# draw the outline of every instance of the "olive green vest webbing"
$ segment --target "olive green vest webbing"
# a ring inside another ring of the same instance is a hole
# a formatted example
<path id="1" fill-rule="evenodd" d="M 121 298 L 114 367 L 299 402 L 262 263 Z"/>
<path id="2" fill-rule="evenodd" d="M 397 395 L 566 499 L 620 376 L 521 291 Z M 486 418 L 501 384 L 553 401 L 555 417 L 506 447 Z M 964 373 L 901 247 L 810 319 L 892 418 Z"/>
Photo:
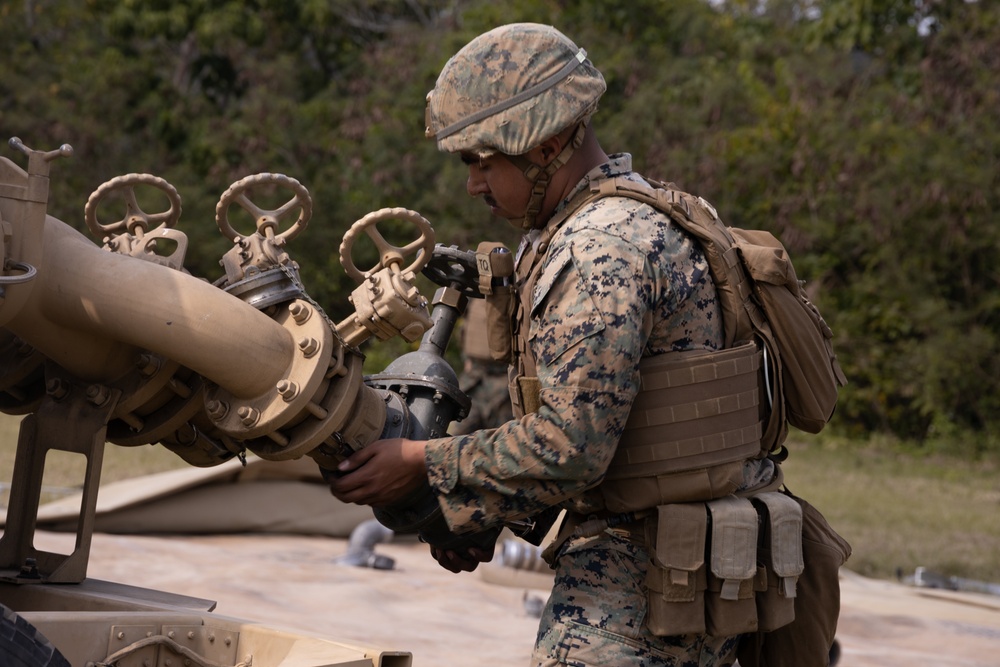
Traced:
<path id="1" fill-rule="evenodd" d="M 734 348 L 716 351 L 695 351 L 664 354 L 643 359 L 639 365 L 641 386 L 607 475 L 611 479 L 631 478 L 679 471 L 752 458 L 759 453 L 761 429 L 758 377 L 762 355 L 756 344 L 749 342 Z"/>
<path id="2" fill-rule="evenodd" d="M 759 456 L 762 430 L 760 394 L 762 352 L 754 342 L 748 342 L 733 348 L 716 351 L 694 351 L 671 353 L 643 359 L 640 363 L 640 390 L 635 399 L 624 431 L 600 488 L 607 510 L 618 513 L 633 512 L 671 503 L 711 500 L 735 493 L 743 482 L 743 461 Z"/>

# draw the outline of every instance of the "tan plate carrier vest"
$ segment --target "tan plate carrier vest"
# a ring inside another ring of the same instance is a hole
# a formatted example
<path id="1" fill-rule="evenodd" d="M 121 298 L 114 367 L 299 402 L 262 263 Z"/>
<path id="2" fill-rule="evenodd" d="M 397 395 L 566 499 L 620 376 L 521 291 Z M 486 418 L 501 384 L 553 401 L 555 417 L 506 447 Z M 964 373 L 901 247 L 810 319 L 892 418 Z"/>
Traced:
<path id="1" fill-rule="evenodd" d="M 801 531 L 803 514 L 798 503 L 772 486 L 748 498 L 735 493 L 743 481 L 744 460 L 761 456 L 762 394 L 761 350 L 751 340 L 723 350 L 670 353 L 642 359 L 640 366 L 640 389 L 604 481 L 598 486 L 610 516 L 646 516 L 623 532 L 646 543 L 656 567 L 648 568 L 647 583 L 650 607 L 646 623 L 655 635 L 702 633 L 721 636 L 776 629 L 794 619 L 795 582 L 803 570 Z M 551 221 L 516 264 L 516 288 L 497 288 L 498 277 L 511 275 L 510 255 L 498 256 L 495 244 L 482 244 L 476 252 L 490 317 L 490 342 L 493 359 L 511 361 L 510 392 L 516 418 L 536 411 L 540 405 L 540 386 L 528 339 L 531 295 L 550 241 L 570 214 L 600 192 L 584 191 Z M 571 517 L 560 533 L 563 539 L 589 517 Z"/>

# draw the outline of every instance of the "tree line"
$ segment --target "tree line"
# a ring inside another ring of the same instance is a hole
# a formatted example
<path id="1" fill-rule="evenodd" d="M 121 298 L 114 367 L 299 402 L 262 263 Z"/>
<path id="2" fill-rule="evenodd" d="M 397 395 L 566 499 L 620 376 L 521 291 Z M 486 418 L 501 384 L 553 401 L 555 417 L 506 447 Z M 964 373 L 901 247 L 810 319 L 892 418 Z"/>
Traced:
<path id="1" fill-rule="evenodd" d="M 87 195 L 114 175 L 152 172 L 178 187 L 185 210 L 178 226 L 191 240 L 186 266 L 195 274 L 214 279 L 227 244 L 214 227 L 215 203 L 233 181 L 263 171 L 284 173 L 301 181 L 312 193 L 316 212 L 301 242 L 289 244 L 310 293 L 335 317 L 346 316 L 352 284 L 338 264 L 339 240 L 352 222 L 378 207 L 403 206 L 419 211 L 434 224 L 439 242 L 473 248 L 482 239 L 514 241 L 513 232 L 465 194 L 463 166 L 423 139 L 423 99 L 447 58 L 474 36 L 496 25 L 516 21 L 551 23 L 580 43 L 605 75 L 609 88 L 593 121 L 607 151 L 631 151 L 638 171 L 708 198 L 730 225 L 771 230 L 782 239 L 832 329 L 849 385 L 843 389 L 834 428 L 856 438 L 883 432 L 920 443 L 957 442 L 970 456 L 998 450 L 1000 419 L 1000 226 L 996 225 L 1000 152 L 1000 13 L 993 2 L 922 0 L 767 0 L 580 1 L 358 0 L 0 0 L 0 133 L 45 150 L 70 142 L 76 156 L 53 166 L 50 213 L 81 229 Z"/>

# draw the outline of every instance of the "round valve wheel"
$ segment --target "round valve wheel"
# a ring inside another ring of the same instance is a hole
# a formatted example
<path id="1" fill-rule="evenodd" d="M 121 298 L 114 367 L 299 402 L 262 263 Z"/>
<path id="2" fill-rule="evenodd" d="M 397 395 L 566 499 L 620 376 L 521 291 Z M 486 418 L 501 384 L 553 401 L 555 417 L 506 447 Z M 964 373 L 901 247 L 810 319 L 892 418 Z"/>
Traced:
<path id="1" fill-rule="evenodd" d="M 439 244 L 435 248 L 431 258 L 421 272 L 437 285 L 453 289 L 465 296 L 473 298 L 483 298 L 479 284 L 479 270 L 475 252 L 460 249 L 454 246 L 444 246 Z"/>
<path id="2" fill-rule="evenodd" d="M 231 204 L 235 202 L 254 217 L 256 224 L 256 231 L 260 234 L 282 243 L 293 239 L 304 230 L 312 214 L 312 199 L 307 189 L 297 180 L 282 174 L 270 173 L 261 173 L 246 177 L 232 184 L 221 197 L 216 208 L 216 222 L 222 234 L 233 242 L 242 235 L 238 234 L 230 224 L 228 213 Z M 247 193 L 252 189 L 275 185 L 292 191 L 293 197 L 278 208 L 271 210 L 263 210 L 252 202 Z M 295 222 L 285 231 L 277 234 L 278 224 L 297 209 L 301 209 Z"/>
<path id="3" fill-rule="evenodd" d="M 88 227 L 95 237 L 102 238 L 112 234 L 125 232 L 139 236 L 151 228 L 162 225 L 169 228 L 173 228 L 181 214 L 181 199 L 176 189 L 162 178 L 149 174 L 132 173 L 114 178 L 104 183 L 91 194 L 85 206 L 85 220 Z M 135 195 L 136 185 L 148 185 L 163 192 L 166 196 L 170 205 L 168 211 L 151 214 L 146 213 L 138 204 Z M 119 190 L 126 203 L 125 217 L 115 223 L 105 224 L 100 223 L 97 218 L 97 209 L 102 200 L 110 194 Z"/>
<path id="4" fill-rule="evenodd" d="M 434 246 L 434 232 L 429 222 L 417 212 L 403 208 L 385 208 L 370 213 L 354 223 L 345 235 L 340 246 L 340 260 L 347 274 L 358 283 L 363 282 L 365 276 L 392 265 L 400 265 L 409 254 L 417 253 L 412 263 L 401 270 L 402 273 L 410 271 L 415 273 L 424 267 L 430 259 Z M 420 233 L 417 239 L 401 247 L 390 244 L 377 229 L 377 222 L 394 219 L 403 220 L 415 224 Z M 379 253 L 380 258 L 377 264 L 365 271 L 359 270 L 355 264 L 351 254 L 356 241 L 362 233 L 366 234 L 375 245 Z"/>

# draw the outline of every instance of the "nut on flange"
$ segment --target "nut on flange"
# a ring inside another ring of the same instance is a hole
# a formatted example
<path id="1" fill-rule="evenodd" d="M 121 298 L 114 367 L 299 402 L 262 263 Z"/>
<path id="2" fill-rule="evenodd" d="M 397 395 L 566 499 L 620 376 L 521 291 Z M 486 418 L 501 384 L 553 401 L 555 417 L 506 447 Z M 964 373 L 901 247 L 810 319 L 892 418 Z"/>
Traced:
<path id="1" fill-rule="evenodd" d="M 274 434 L 280 440 L 278 432 L 304 410 L 317 392 L 321 391 L 336 346 L 333 330 L 326 318 L 315 316 L 314 306 L 303 300 L 293 300 L 284 308 L 278 308 L 274 320 L 289 332 L 288 347 L 274 352 L 288 358 L 288 365 L 280 377 L 274 379 L 270 389 L 257 396 L 238 396 L 218 385 L 206 392 L 206 409 L 217 427 L 236 440 L 244 441 Z M 228 405 L 229 409 L 224 412 L 218 406 L 213 410 L 215 400 Z"/>

